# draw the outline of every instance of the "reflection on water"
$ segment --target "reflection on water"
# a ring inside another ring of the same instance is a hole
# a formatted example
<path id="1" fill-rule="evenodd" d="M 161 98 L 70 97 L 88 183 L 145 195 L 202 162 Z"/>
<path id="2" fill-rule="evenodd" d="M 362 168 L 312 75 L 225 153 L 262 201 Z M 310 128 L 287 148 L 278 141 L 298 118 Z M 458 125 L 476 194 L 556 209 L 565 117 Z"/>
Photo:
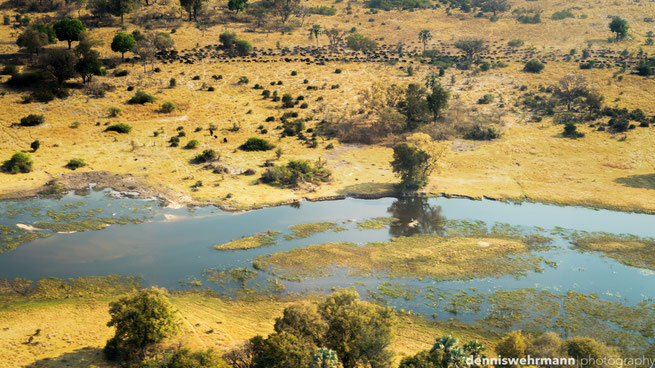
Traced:
<path id="1" fill-rule="evenodd" d="M 413 198 L 405 198 L 394 201 L 387 211 L 391 216 L 399 220 L 390 225 L 389 232 L 392 237 L 405 236 L 409 236 L 417 234 L 432 234 L 443 235 L 445 227 L 446 220 L 441 214 L 442 208 L 439 206 L 434 206 L 430 204 L 427 198 L 421 197 L 415 197 Z"/>

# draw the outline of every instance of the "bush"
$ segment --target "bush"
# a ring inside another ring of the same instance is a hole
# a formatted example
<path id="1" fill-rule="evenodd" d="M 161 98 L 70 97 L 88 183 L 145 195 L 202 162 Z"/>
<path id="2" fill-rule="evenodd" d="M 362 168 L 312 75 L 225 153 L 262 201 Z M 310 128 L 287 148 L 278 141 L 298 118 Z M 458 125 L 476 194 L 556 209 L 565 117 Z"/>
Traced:
<path id="1" fill-rule="evenodd" d="M 266 140 L 262 138 L 255 137 L 251 137 L 243 144 L 238 148 L 244 151 L 265 151 L 270 150 L 275 147 L 275 146 Z"/>
<path id="2" fill-rule="evenodd" d="M 190 140 L 185 146 L 184 148 L 187 149 L 194 149 L 198 147 L 200 142 L 199 141 L 194 139 L 195 140 Z"/>
<path id="3" fill-rule="evenodd" d="M 195 156 L 192 160 L 193 163 L 199 164 L 208 162 L 216 160 L 220 157 L 219 156 L 213 149 L 205 149 L 202 153 Z"/>
<path id="4" fill-rule="evenodd" d="M 169 102 L 165 102 L 161 105 L 160 110 L 163 113 L 170 113 L 176 110 L 177 109 L 177 105 L 176 107 L 175 103 L 168 101 Z"/>
<path id="5" fill-rule="evenodd" d="M 288 93 L 285 93 L 282 97 L 282 103 L 284 108 L 290 108 L 294 107 L 294 101 L 292 95 Z"/>
<path id="6" fill-rule="evenodd" d="M 568 18 L 573 18 L 575 17 L 573 13 L 569 10 L 561 10 L 563 11 L 558 11 L 552 14 L 551 19 L 554 20 L 562 20 Z"/>
<path id="7" fill-rule="evenodd" d="M 13 155 L 10 160 L 5 161 L 1 167 L 2 171 L 13 174 L 22 173 L 28 173 L 32 171 L 33 162 L 30 156 L 26 153 L 18 152 Z"/>
<path id="8" fill-rule="evenodd" d="M 574 122 L 570 121 L 565 124 L 564 129 L 562 134 L 564 137 L 575 138 L 579 138 L 584 137 L 584 133 L 579 132 L 577 131 L 577 127 Z"/>
<path id="9" fill-rule="evenodd" d="M 491 69 L 491 64 L 488 62 L 484 62 L 480 64 L 480 70 L 483 71 L 487 71 Z"/>
<path id="10" fill-rule="evenodd" d="M 355 51 L 364 51 L 362 52 L 370 51 L 377 48 L 377 43 L 373 40 L 365 36 L 355 32 L 346 37 L 347 46 L 351 49 Z"/>
<path id="11" fill-rule="evenodd" d="M 31 114 L 27 116 L 22 118 L 21 117 L 20 124 L 22 126 L 37 126 L 42 124 L 46 121 L 43 115 L 35 114 Z"/>
<path id="12" fill-rule="evenodd" d="M 332 173 L 319 162 L 315 165 L 308 160 L 293 160 L 288 162 L 285 166 L 276 166 L 268 168 L 262 175 L 260 179 L 263 182 L 268 184 L 292 187 L 296 187 L 301 183 L 306 182 L 316 184 L 329 181 Z"/>
<path id="13" fill-rule="evenodd" d="M 250 42 L 246 40 L 238 40 L 237 42 L 236 40 L 235 48 L 237 55 L 242 56 L 246 56 L 250 54 L 253 50 L 253 48 Z"/>
<path id="14" fill-rule="evenodd" d="M 111 131 L 123 134 L 126 134 L 131 132 L 132 128 L 130 125 L 123 123 L 117 123 L 119 124 L 114 124 L 109 126 L 105 129 L 106 133 Z"/>
<path id="15" fill-rule="evenodd" d="M 116 117 L 122 113 L 122 109 L 115 107 L 110 107 L 109 110 L 109 117 L 111 118 Z"/>
<path id="16" fill-rule="evenodd" d="M 509 40 L 508 45 L 510 47 L 519 47 L 524 45 L 524 41 L 519 39 Z"/>
<path id="17" fill-rule="evenodd" d="M 486 94 L 476 102 L 479 104 L 489 104 L 494 101 L 494 96 L 491 94 Z"/>
<path id="18" fill-rule="evenodd" d="M 540 13 L 537 13 L 533 15 L 524 14 L 517 17 L 517 21 L 523 24 L 537 24 L 541 22 Z"/>
<path id="19" fill-rule="evenodd" d="M 469 140 L 492 140 L 497 138 L 501 135 L 493 128 L 489 127 L 485 129 L 481 125 L 477 124 L 479 125 L 474 125 L 471 129 L 464 134 L 463 138 Z"/>
<path id="20" fill-rule="evenodd" d="M 153 103 L 156 99 L 154 96 L 150 95 L 145 92 L 141 90 L 137 90 L 133 97 L 129 100 L 128 101 L 129 104 L 138 104 Z"/>
<path id="21" fill-rule="evenodd" d="M 285 136 L 295 136 L 297 135 L 305 129 L 305 125 L 303 119 L 299 119 L 292 122 L 286 121 L 283 122 L 283 130 L 282 135 Z"/>
<path id="22" fill-rule="evenodd" d="M 5 75 L 12 75 L 18 73 L 18 69 L 15 65 L 11 64 L 6 64 L 0 72 L 0 74 Z"/>
<path id="23" fill-rule="evenodd" d="M 309 12 L 310 14 L 314 14 L 328 16 L 333 16 L 335 15 L 337 11 L 334 6 L 329 7 L 325 6 L 314 6 L 316 7 L 311 7 L 309 8 Z"/>
<path id="24" fill-rule="evenodd" d="M 73 159 L 72 159 L 64 166 L 72 170 L 74 170 L 81 167 L 86 166 L 86 164 L 84 161 L 84 159 L 79 158 Z"/>
<path id="25" fill-rule="evenodd" d="M 526 72 L 533 73 L 540 73 L 545 67 L 543 63 L 536 59 L 533 59 L 526 63 L 523 70 Z"/>
<path id="26" fill-rule="evenodd" d="M 620 132 L 626 132 L 629 128 L 629 121 L 627 118 L 623 117 L 614 117 L 609 120 L 608 124 L 611 132 L 617 133 Z"/>
<path id="27" fill-rule="evenodd" d="M 30 148 L 35 152 L 39 149 L 41 144 L 39 140 L 35 140 L 30 144 Z"/>
<path id="28" fill-rule="evenodd" d="M 241 76 L 238 82 L 238 84 L 247 84 L 249 83 L 249 79 L 245 76 Z"/>
<path id="29" fill-rule="evenodd" d="M 176 78 L 171 78 L 169 82 L 169 88 L 173 88 L 177 86 L 177 82 Z"/>

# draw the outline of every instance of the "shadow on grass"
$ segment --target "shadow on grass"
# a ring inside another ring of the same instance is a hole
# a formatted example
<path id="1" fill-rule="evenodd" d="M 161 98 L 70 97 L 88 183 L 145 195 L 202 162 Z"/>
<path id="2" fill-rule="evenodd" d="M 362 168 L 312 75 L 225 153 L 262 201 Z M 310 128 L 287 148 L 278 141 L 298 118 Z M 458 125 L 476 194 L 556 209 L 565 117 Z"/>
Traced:
<path id="1" fill-rule="evenodd" d="M 64 353 L 56 357 L 40 359 L 24 367 L 29 368 L 47 368 L 70 367 L 89 367 L 106 368 L 115 367 L 117 366 L 103 360 L 102 348 L 90 347 L 83 347 L 70 352 Z"/>
<path id="2" fill-rule="evenodd" d="M 634 175 L 615 179 L 615 182 L 622 184 L 629 187 L 636 188 L 651 189 L 655 189 L 655 174 L 647 174 L 643 175 Z"/>

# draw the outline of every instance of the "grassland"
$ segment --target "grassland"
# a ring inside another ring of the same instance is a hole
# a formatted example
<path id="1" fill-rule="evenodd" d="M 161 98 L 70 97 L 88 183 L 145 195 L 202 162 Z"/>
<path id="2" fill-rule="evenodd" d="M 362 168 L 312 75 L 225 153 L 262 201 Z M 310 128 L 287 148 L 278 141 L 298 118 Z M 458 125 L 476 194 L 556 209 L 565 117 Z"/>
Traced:
<path id="1" fill-rule="evenodd" d="M 317 223 L 298 224 L 291 226 L 290 229 L 293 233 L 285 235 L 286 240 L 290 240 L 296 238 L 305 238 L 317 233 L 329 231 L 338 232 L 346 229 L 339 227 L 337 223 L 333 222 L 315 222 Z"/>
<path id="2" fill-rule="evenodd" d="M 586 233 L 572 235 L 572 242 L 577 250 L 601 253 L 604 256 L 609 257 L 629 266 L 655 270 L 655 240 L 651 238 L 641 238 L 634 236 L 625 236 L 603 233 Z"/>
<path id="3" fill-rule="evenodd" d="M 329 275 L 333 267 L 345 268 L 353 274 L 364 275 L 382 275 L 403 277 L 432 278 L 443 280 L 508 275 L 519 275 L 529 271 L 539 271 L 542 258 L 530 255 L 530 246 L 518 240 L 495 238 L 473 238 L 445 237 L 429 235 L 418 235 L 410 237 L 399 237 L 387 242 L 368 243 L 362 246 L 350 243 L 330 243 L 310 246 L 257 258 L 259 266 L 267 268 L 280 277 L 293 280 L 309 277 L 319 277 Z"/>
<path id="4" fill-rule="evenodd" d="M 117 67 L 130 73 L 125 77 L 96 77 L 94 84 L 111 86 L 104 98 L 92 98 L 81 89 L 72 89 L 72 97 L 47 103 L 19 104 L 23 92 L 2 87 L 0 123 L 0 155 L 4 160 L 17 151 L 27 150 L 33 139 L 42 139 L 42 148 L 31 154 L 35 161 L 34 173 L 19 175 L 0 175 L 0 195 L 38 188 L 52 179 L 72 176 L 65 164 L 72 158 L 83 158 L 88 165 L 75 171 L 74 175 L 108 171 L 183 203 L 212 202 L 227 208 L 241 209 L 344 194 L 382 194 L 392 192 L 397 181 L 389 167 L 392 152 L 388 145 L 355 145 L 319 138 L 319 148 L 311 148 L 292 138 L 279 138 L 274 123 L 266 123 L 265 118 L 282 114 L 278 105 L 264 99 L 250 86 L 280 80 L 279 92 L 305 96 L 310 108 L 299 113 L 310 118 L 307 128 L 313 128 L 328 112 L 357 110 L 357 94 L 376 80 L 388 84 L 419 82 L 434 69 L 414 62 L 415 76 L 407 76 L 408 63 L 348 63 L 332 61 L 319 65 L 293 61 L 274 64 L 235 60 L 226 64 L 205 60 L 191 64 L 156 64 L 160 73 L 132 62 Z M 560 139 L 561 128 L 548 118 L 534 124 L 525 113 L 514 107 L 524 85 L 531 89 L 554 84 L 563 75 L 574 72 L 583 74 L 603 95 L 608 105 L 642 110 L 649 115 L 655 113 L 653 99 L 654 80 L 613 69 L 580 70 L 574 58 L 570 61 L 550 61 L 543 73 L 537 75 L 522 73 L 522 62 L 510 62 L 508 67 L 477 73 L 449 68 L 443 79 L 453 93 L 453 102 L 474 105 L 480 96 L 490 93 L 498 97 L 492 105 L 478 108 L 502 112 L 503 118 L 496 124 L 503 134 L 501 139 L 486 143 L 456 140 L 444 142 L 450 148 L 424 192 L 437 195 L 443 193 L 516 200 L 527 200 L 655 212 L 651 186 L 643 184 L 653 169 L 653 128 L 643 128 L 615 136 L 580 125 L 587 137 L 578 140 Z M 416 36 L 422 28 L 432 29 L 434 38 L 427 47 L 469 37 L 482 37 L 490 44 L 503 44 L 512 39 L 523 39 L 526 48 L 541 54 L 566 54 L 572 49 L 604 50 L 653 53 L 653 46 L 643 46 L 650 24 L 642 19 L 651 11 L 648 3 L 621 3 L 605 0 L 576 5 L 575 18 L 554 21 L 547 16 L 557 10 L 568 9 L 571 4 L 558 0 L 547 0 L 536 2 L 512 1 L 514 7 L 544 11 L 543 23 L 535 25 L 520 24 L 507 12 L 496 22 L 457 11 L 448 16 L 443 9 L 371 13 L 357 4 L 347 11 L 345 3 L 334 3 L 338 16 L 310 15 L 303 26 L 289 33 L 252 31 L 253 25 L 219 16 L 221 23 L 197 27 L 178 18 L 169 22 L 177 31 L 172 36 L 179 51 L 216 44 L 220 31 L 232 30 L 261 49 L 300 46 L 312 47 L 305 30 L 308 24 L 354 28 L 388 46 L 403 43 L 408 51 L 422 48 Z M 275 159 L 274 153 L 241 152 L 236 149 L 250 136 L 263 136 L 283 150 L 282 162 L 291 159 L 326 159 L 335 180 L 310 190 L 279 189 L 257 183 L 254 177 L 239 174 L 250 168 L 257 172 L 266 160 Z M 196 138 L 200 143 L 198 149 L 213 148 L 221 154 L 221 165 L 228 168 L 228 173 L 217 174 L 189 162 L 196 152 L 168 147 L 166 142 L 180 125 L 188 132 L 182 143 Z M 619 14 L 630 22 L 630 36 L 625 42 L 609 43 L 608 16 Z M 92 28 L 92 36 L 104 42 L 99 48 L 103 58 L 116 61 L 121 58 L 109 49 L 110 40 L 119 26 Z M 13 54 L 19 50 L 14 42 L 18 32 L 9 25 L 0 25 L 0 53 Z M 45 125 L 26 129 L 8 128 L 11 123 L 32 112 L 46 115 Z M 156 104 L 126 105 L 133 92 L 126 92 L 126 86 L 144 90 L 156 96 Z M 103 132 L 105 123 L 129 122 L 135 128 L 128 136 Z M 159 113 L 159 103 L 172 100 L 180 109 L 170 114 Z M 304 79 L 317 86 L 339 84 L 340 88 L 305 91 Z M 222 10 L 226 4 L 209 1 L 202 19 L 210 20 L 209 8 Z M 219 126 L 219 140 L 206 133 L 209 122 Z M 124 111 L 114 119 L 108 116 L 109 107 L 119 107 Z M 132 16 L 137 17 L 165 6 L 158 4 Z M 171 76 L 179 80 L 176 88 L 167 88 Z M 250 85 L 237 84 L 240 76 L 248 76 Z M 126 31 L 137 29 L 127 16 Z M 268 133 L 261 134 L 258 126 L 264 125 Z M 221 81 L 212 80 L 211 75 L 222 75 Z M 211 85 L 216 91 L 208 92 L 203 86 Z M 322 1 L 311 1 L 317 5 L 329 5 Z M 205 185 L 191 188 L 199 180 Z M 321 39 L 318 46 L 324 46 L 327 40 Z M 334 150 L 323 150 L 332 143 Z M 228 130 L 237 124 L 239 131 Z M 155 138 L 153 131 L 164 132 Z"/>
<path id="5" fill-rule="evenodd" d="M 249 249 L 256 248 L 264 246 L 268 246 L 276 244 L 275 237 L 281 233 L 270 230 L 250 236 L 246 236 L 241 238 L 230 241 L 230 242 L 214 246 L 215 250 L 236 250 Z"/>
<path id="6" fill-rule="evenodd" d="M 397 221 L 397 219 L 390 217 L 374 217 L 376 218 L 367 219 L 363 221 L 357 223 L 357 227 L 363 230 L 366 229 L 380 229 L 384 228 L 393 223 Z"/>

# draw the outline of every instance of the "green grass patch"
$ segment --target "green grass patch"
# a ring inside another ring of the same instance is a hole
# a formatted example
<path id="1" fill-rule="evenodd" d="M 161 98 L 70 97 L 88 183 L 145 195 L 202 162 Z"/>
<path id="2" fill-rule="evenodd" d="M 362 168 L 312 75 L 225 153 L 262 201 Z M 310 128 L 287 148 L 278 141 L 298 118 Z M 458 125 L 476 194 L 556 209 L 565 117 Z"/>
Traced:
<path id="1" fill-rule="evenodd" d="M 306 238 L 317 233 L 329 231 L 339 232 L 340 231 L 345 231 L 346 229 L 338 226 L 338 224 L 334 222 L 317 222 L 315 223 L 299 224 L 289 227 L 293 234 L 289 234 L 285 235 L 286 240 L 291 240 L 295 238 Z"/>
<path id="2" fill-rule="evenodd" d="M 271 230 L 267 230 L 267 231 L 253 235 L 244 237 L 230 241 L 230 242 L 219 245 L 213 246 L 217 250 L 239 250 L 256 248 L 264 246 L 268 246 L 276 244 L 276 240 L 275 237 L 281 233 Z"/>
<path id="3" fill-rule="evenodd" d="M 371 218 L 357 223 L 357 227 L 362 230 L 367 229 L 380 229 L 388 227 L 391 224 L 398 221 L 398 220 L 392 217 L 377 217 Z"/>
<path id="4" fill-rule="evenodd" d="M 583 251 L 596 252 L 602 254 L 607 257 L 614 259 L 623 264 L 628 266 L 655 270 L 655 239 L 651 238 L 642 238 L 632 235 L 621 235 L 597 232 L 599 233 L 574 232 L 570 237 L 575 250 Z"/>

